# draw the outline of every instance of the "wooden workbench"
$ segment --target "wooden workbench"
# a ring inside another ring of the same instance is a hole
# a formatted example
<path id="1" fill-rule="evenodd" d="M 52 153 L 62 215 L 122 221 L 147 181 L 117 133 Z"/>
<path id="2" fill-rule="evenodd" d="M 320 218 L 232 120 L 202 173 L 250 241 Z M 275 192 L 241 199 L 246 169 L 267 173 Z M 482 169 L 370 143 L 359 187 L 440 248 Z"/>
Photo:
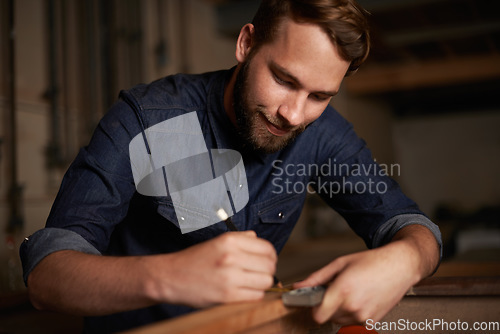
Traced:
<path id="1" fill-rule="evenodd" d="M 174 319 L 146 326 L 127 332 L 139 334 L 152 334 L 167 333 L 171 334 L 188 333 L 218 334 L 229 333 L 257 333 L 261 334 L 272 333 L 337 333 L 340 327 L 332 323 L 321 325 L 316 324 L 311 317 L 309 308 L 288 308 L 283 305 L 279 293 L 270 291 L 262 301 L 221 305 L 200 311 Z M 410 290 L 405 298 L 393 308 L 382 321 L 386 323 L 406 321 L 414 323 L 438 321 L 452 323 L 459 321 L 470 326 L 475 322 L 500 322 L 500 277 L 491 276 L 489 277 L 433 277 L 424 280 Z M 377 333 L 414 333 L 420 331 L 410 330 L 388 331 L 378 330 Z M 440 327 L 438 333 L 457 333 L 456 328 L 447 330 Z M 486 330 L 480 333 L 490 333 Z M 500 330 L 491 333 L 500 333 Z"/>

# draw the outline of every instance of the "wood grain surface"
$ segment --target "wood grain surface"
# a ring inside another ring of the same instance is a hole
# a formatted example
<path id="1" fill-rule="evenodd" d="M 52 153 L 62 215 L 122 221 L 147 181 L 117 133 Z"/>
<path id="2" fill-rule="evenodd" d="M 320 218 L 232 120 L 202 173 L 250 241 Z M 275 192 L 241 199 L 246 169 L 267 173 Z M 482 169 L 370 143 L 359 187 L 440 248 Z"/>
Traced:
<path id="1" fill-rule="evenodd" d="M 268 292 L 262 301 L 227 304 L 216 306 L 173 319 L 156 323 L 126 332 L 138 334 L 158 334 L 162 333 L 177 334 L 185 333 L 222 334 L 226 333 L 263 334 L 289 333 L 300 334 L 304 333 L 315 334 L 336 334 L 341 327 L 330 322 L 320 325 L 313 321 L 310 308 L 292 308 L 284 306 L 281 299 L 281 292 Z M 434 277 L 425 279 L 410 290 L 405 298 L 396 305 L 383 320 L 388 321 L 395 321 L 408 318 L 422 320 L 437 318 L 455 321 L 460 318 L 466 321 L 488 321 L 500 319 L 500 277 Z"/>

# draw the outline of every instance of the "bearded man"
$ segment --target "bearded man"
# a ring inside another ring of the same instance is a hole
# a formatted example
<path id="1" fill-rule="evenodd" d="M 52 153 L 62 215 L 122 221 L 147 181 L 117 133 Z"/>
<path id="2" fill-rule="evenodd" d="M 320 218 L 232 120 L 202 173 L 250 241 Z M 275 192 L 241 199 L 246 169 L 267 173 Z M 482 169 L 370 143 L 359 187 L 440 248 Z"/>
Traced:
<path id="1" fill-rule="evenodd" d="M 364 239 L 370 250 L 338 258 L 295 286 L 328 285 L 323 301 L 312 313 L 318 322 L 333 321 L 340 324 L 362 323 L 367 319 L 379 320 L 403 297 L 408 288 L 433 272 L 439 263 L 441 242 L 439 230 L 400 189 L 396 182 L 381 173 L 364 142 L 355 135 L 352 126 L 328 104 L 338 91 L 344 77 L 355 72 L 368 56 L 369 36 L 365 11 L 352 0 L 264 0 L 253 21 L 242 28 L 236 44 L 236 66 L 232 69 L 196 75 L 179 74 L 121 92 L 120 99 L 102 119 L 89 145 L 82 149 L 65 176 L 45 227 L 28 238 L 21 247 L 25 278 L 32 303 L 38 308 L 67 312 L 86 316 L 85 330 L 90 333 L 118 331 L 181 315 L 196 309 L 216 304 L 260 299 L 272 284 L 278 254 L 286 242 L 300 214 L 308 190 L 286 192 L 278 186 L 283 182 L 312 186 L 325 202 L 342 215 L 357 234 Z M 337 173 L 293 173 L 294 166 L 321 166 L 325 164 L 339 164 L 368 171 L 362 175 L 342 169 Z M 237 231 L 229 232 L 225 222 L 210 220 L 219 202 L 224 201 Z M 217 172 L 218 154 L 222 154 L 235 151 L 241 159 L 227 160 L 222 172 Z M 215 186 L 212 194 L 194 190 L 215 180 L 221 181 L 222 193 Z M 327 191 L 323 184 L 342 184 L 342 191 Z M 367 187 L 370 183 L 383 184 L 378 192 Z M 198 176 L 207 171 L 208 177 Z"/>

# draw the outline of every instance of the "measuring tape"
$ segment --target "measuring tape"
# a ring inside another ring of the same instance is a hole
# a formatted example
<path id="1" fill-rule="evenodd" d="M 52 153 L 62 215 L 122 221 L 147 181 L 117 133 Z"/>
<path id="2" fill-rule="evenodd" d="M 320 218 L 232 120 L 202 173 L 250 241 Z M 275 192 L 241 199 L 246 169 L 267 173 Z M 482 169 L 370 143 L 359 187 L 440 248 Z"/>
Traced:
<path id="1" fill-rule="evenodd" d="M 311 287 L 306 287 L 293 290 L 289 288 L 278 287 L 274 287 L 266 290 L 272 292 L 283 292 L 282 297 L 283 304 L 286 306 L 305 307 L 313 307 L 318 305 L 322 302 L 326 289 L 324 286 L 315 286 Z"/>

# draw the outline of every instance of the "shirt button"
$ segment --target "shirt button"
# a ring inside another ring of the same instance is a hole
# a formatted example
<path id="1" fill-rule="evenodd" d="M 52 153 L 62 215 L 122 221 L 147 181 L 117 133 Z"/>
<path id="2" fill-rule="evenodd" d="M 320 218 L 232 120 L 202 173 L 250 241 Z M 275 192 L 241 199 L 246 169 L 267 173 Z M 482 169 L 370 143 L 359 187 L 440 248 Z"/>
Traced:
<path id="1" fill-rule="evenodd" d="M 285 217 L 284 213 L 283 212 L 279 212 L 278 215 L 279 218 L 284 219 Z"/>

